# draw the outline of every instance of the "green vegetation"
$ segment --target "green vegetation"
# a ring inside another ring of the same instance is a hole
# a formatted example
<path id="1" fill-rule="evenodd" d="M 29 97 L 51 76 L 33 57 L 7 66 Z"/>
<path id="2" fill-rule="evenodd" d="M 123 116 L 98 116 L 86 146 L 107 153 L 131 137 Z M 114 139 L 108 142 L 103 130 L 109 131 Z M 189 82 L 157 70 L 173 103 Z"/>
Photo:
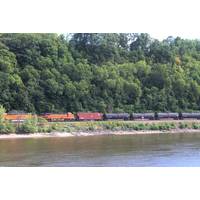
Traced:
<path id="1" fill-rule="evenodd" d="M 117 121 L 119 120 L 113 121 L 88 121 L 66 122 L 49 122 L 42 118 L 35 116 L 33 118 L 25 120 L 23 123 L 13 123 L 8 121 L 4 119 L 3 115 L 5 114 L 5 108 L 0 105 L 0 134 L 6 134 L 15 133 L 19 134 L 40 133 L 63 132 L 70 132 L 74 133 L 81 132 L 108 131 L 142 131 L 155 130 L 166 131 L 180 129 L 200 129 L 200 122 L 188 121 L 183 121 L 181 122 L 177 121 L 171 122 L 153 121 L 155 122 L 149 121 Z"/>
<path id="2" fill-rule="evenodd" d="M 4 134 L 15 133 L 16 131 L 16 129 L 14 125 L 8 122 L 1 122 L 0 125 L 0 134 Z"/>
<path id="3" fill-rule="evenodd" d="M 184 122 L 180 122 L 179 124 L 179 128 L 182 129 L 184 129 L 189 128 L 189 124 Z"/>
<path id="4" fill-rule="evenodd" d="M 0 106 L 0 134 L 15 133 L 16 129 L 15 129 L 14 125 L 5 120 L 4 119 L 3 115 L 5 114 L 5 109 L 1 104 Z"/>
<path id="5" fill-rule="evenodd" d="M 67 37 L 63 35 L 51 34 L 0 34 L 0 102 L 8 111 L 13 109 L 36 113 L 50 112 L 83 111 L 118 112 L 167 111 L 191 111 L 200 109 L 200 40 L 185 40 L 178 37 L 176 38 L 169 37 L 161 42 L 152 38 L 147 34 L 117 34 L 113 33 L 108 34 L 102 33 L 97 34 L 79 33 L 77 34 L 71 34 Z"/>
<path id="6" fill-rule="evenodd" d="M 18 129 L 18 132 L 21 133 L 34 133 L 38 132 L 38 126 L 37 124 L 38 122 L 36 117 L 32 118 L 34 119 L 29 119 L 25 120 L 25 122 L 20 125 Z"/>
<path id="7" fill-rule="evenodd" d="M 23 123 L 13 123 L 8 121 L 4 119 L 3 115 L 5 114 L 5 110 L 3 106 L 0 105 L 0 134 L 7 134 L 14 133 L 23 134 L 34 133 L 67 132 L 79 132 L 83 131 L 87 132 L 102 131 L 136 131 L 155 130 L 166 131 L 178 129 L 200 129 L 200 122 L 186 121 L 179 122 L 177 121 L 171 122 L 153 121 L 155 122 L 149 121 L 117 121 L 119 120 L 113 121 L 85 121 L 79 122 L 81 121 L 73 122 L 49 122 L 42 118 L 35 116 L 33 118 L 25 120 Z"/>
<path id="8" fill-rule="evenodd" d="M 193 129 L 200 129 L 200 123 L 196 122 L 161 122 L 157 121 L 153 122 L 139 122 L 131 121 L 133 122 L 127 121 L 91 121 L 89 122 L 77 122 L 57 123 L 51 123 L 51 132 L 53 131 L 68 132 L 79 132 L 84 131 L 88 132 L 93 131 L 107 131 L 105 130 L 112 131 L 142 131 L 155 130 L 166 131 L 178 129 L 186 129 L 184 128 Z"/>
<path id="9" fill-rule="evenodd" d="M 19 124 L 16 130 L 16 132 L 20 134 L 23 133 L 43 133 L 50 132 L 54 130 L 53 128 L 54 124 L 51 125 L 49 122 L 42 118 L 40 118 L 36 116 L 34 118 L 25 120 L 22 124 Z"/>

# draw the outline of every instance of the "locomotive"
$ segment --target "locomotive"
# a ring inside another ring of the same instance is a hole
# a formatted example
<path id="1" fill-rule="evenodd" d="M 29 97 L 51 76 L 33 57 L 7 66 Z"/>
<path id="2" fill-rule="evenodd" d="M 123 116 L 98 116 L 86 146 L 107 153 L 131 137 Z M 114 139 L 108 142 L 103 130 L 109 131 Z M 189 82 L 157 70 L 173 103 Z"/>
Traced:
<path id="1" fill-rule="evenodd" d="M 109 113 L 89 112 L 79 112 L 75 114 L 71 113 L 72 112 L 69 112 L 65 113 L 58 114 L 54 113 L 45 113 L 38 116 L 38 117 L 43 118 L 50 122 L 57 121 L 61 122 L 66 121 L 91 121 L 116 120 L 174 120 L 195 119 L 200 119 L 200 112 L 189 113 L 183 112 L 177 113 L 169 112 L 163 113 L 165 112 L 158 112 L 152 113 L 154 112 L 148 113 L 130 113 L 132 114 L 126 113 Z M 20 122 L 29 119 L 33 118 L 34 115 L 29 113 L 19 112 L 10 112 L 4 114 L 4 118 L 13 122 Z"/>
<path id="2" fill-rule="evenodd" d="M 40 117 L 46 119 L 48 121 L 67 121 L 74 120 L 75 118 L 73 114 L 69 112 L 63 114 L 61 114 L 45 113 L 39 116 Z"/>
<path id="3" fill-rule="evenodd" d="M 30 119 L 34 116 L 32 114 L 26 113 L 23 111 L 16 111 L 14 110 L 7 113 L 4 113 L 3 115 L 4 119 L 14 122 L 19 122 L 29 119 Z"/>

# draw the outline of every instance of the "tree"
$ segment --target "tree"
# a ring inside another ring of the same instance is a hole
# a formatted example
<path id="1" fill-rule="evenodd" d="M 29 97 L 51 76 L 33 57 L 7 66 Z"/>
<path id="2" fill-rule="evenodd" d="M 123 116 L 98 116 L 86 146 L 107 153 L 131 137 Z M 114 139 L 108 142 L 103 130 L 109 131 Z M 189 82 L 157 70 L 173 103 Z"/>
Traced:
<path id="1" fill-rule="evenodd" d="M 151 38 L 147 33 L 139 33 L 75 33 L 68 36 L 55 34 L 0 34 L 0 103 L 9 111 L 13 109 L 36 113 L 51 112 L 64 112 L 69 111 L 73 112 L 84 111 L 118 112 L 175 111 L 199 110 L 200 106 L 200 41 L 169 37 L 162 41 Z"/>
<path id="2" fill-rule="evenodd" d="M 1 105 L 0 106 L 0 122 L 4 121 L 4 115 L 6 111 L 4 107 Z"/>

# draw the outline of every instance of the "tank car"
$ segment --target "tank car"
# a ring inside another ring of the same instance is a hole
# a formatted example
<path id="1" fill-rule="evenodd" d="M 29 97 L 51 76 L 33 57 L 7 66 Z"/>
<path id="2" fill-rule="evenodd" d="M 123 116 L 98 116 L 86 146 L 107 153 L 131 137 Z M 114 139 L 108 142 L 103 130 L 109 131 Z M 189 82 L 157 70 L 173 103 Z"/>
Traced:
<path id="1" fill-rule="evenodd" d="M 144 119 L 150 120 L 154 120 L 155 118 L 155 114 L 153 113 L 132 113 L 130 117 L 131 117 L 132 120 L 146 120 Z"/>
<path id="2" fill-rule="evenodd" d="M 179 118 L 182 119 L 200 119 L 200 112 L 192 113 L 182 113 L 182 111 L 179 115 Z"/>
<path id="3" fill-rule="evenodd" d="M 107 113 L 103 115 L 103 119 L 106 120 L 126 120 L 130 119 L 130 115 L 127 113 Z"/>
<path id="4" fill-rule="evenodd" d="M 155 117 L 157 120 L 166 119 L 171 119 L 178 120 L 179 118 L 179 113 L 170 113 L 172 112 L 165 113 L 157 112 L 159 113 L 155 113 Z"/>

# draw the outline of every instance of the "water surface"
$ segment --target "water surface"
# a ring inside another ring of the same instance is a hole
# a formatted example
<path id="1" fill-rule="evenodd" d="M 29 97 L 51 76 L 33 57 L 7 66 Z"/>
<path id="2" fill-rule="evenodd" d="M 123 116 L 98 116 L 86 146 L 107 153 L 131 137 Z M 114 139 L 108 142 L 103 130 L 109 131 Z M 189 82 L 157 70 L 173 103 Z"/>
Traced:
<path id="1" fill-rule="evenodd" d="M 181 166 L 200 166 L 200 134 L 163 134 L 157 135 L 138 135 L 116 136 L 93 136 L 83 137 L 53 138 L 10 139 L 0 140 L 0 166 L 60 166 L 73 167 L 98 166 L 96 167 L 111 166 L 116 167 L 120 166 L 135 167 L 170 166 L 174 167 Z"/>

